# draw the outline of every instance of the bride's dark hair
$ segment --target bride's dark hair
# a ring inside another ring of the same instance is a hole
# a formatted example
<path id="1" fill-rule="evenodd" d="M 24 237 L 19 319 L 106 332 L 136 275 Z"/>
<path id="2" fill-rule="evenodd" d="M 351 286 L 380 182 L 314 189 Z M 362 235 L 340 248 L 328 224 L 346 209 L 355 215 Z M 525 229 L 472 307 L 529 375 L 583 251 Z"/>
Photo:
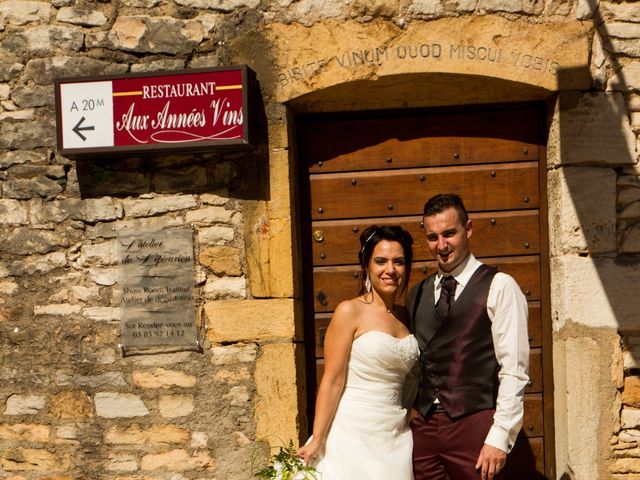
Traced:
<path id="1" fill-rule="evenodd" d="M 359 295 L 363 294 L 365 290 L 366 269 L 371 259 L 374 248 L 381 240 L 394 241 L 399 242 L 403 249 L 406 269 L 405 281 L 399 294 L 405 292 L 409 283 L 413 253 L 412 247 L 413 241 L 411 234 L 400 226 L 384 226 L 371 225 L 364 230 L 360 236 L 360 240 L 361 248 L 358 257 L 361 268 L 360 277 L 360 284 Z"/>

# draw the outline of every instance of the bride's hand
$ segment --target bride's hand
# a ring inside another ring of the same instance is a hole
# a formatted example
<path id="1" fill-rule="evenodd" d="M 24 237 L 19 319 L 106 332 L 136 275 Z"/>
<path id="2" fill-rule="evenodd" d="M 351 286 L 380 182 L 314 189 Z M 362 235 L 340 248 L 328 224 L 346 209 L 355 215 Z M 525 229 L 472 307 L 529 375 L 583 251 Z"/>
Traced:
<path id="1" fill-rule="evenodd" d="M 308 466 L 314 464 L 320 456 L 322 448 L 322 444 L 314 439 L 313 438 L 310 442 L 297 450 L 297 455 L 303 459 L 305 466 Z"/>

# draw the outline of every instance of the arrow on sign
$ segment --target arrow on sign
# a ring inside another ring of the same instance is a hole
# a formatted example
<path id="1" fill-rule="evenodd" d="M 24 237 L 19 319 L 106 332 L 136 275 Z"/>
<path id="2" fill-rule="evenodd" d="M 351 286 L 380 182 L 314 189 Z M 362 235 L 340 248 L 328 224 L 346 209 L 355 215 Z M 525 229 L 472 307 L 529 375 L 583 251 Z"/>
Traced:
<path id="1" fill-rule="evenodd" d="M 81 127 L 82 123 L 85 121 L 85 117 L 83 116 L 75 126 L 72 130 L 74 132 L 84 141 L 86 141 L 86 137 L 80 132 L 90 130 L 92 131 L 95 130 L 95 126 L 87 126 Z"/>

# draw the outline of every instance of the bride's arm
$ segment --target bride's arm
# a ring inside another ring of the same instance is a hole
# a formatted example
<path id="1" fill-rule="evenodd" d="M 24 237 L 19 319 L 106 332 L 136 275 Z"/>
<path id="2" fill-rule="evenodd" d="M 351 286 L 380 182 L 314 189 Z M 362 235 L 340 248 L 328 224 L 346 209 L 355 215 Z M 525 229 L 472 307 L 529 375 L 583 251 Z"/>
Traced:
<path id="1" fill-rule="evenodd" d="M 339 304 L 334 313 L 326 332 L 324 343 L 324 372 L 318 392 L 316 403 L 313 430 L 313 438 L 308 444 L 298 450 L 298 455 L 303 458 L 306 464 L 312 463 L 318 456 L 322 450 L 328 434 L 331 422 L 335 412 L 345 384 L 348 358 L 357 327 L 356 316 L 357 307 L 351 300 Z"/>

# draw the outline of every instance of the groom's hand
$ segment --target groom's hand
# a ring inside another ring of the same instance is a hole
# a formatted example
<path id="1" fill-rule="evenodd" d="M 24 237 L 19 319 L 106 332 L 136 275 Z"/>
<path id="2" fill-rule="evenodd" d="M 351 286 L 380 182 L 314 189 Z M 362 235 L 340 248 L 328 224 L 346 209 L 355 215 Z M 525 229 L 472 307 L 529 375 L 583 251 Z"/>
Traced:
<path id="1" fill-rule="evenodd" d="M 507 454 L 503 451 L 490 445 L 484 444 L 484 445 L 480 452 L 476 466 L 475 465 L 476 470 L 480 470 L 481 476 L 481 480 L 492 480 L 496 474 L 500 472 L 506 463 Z"/>

